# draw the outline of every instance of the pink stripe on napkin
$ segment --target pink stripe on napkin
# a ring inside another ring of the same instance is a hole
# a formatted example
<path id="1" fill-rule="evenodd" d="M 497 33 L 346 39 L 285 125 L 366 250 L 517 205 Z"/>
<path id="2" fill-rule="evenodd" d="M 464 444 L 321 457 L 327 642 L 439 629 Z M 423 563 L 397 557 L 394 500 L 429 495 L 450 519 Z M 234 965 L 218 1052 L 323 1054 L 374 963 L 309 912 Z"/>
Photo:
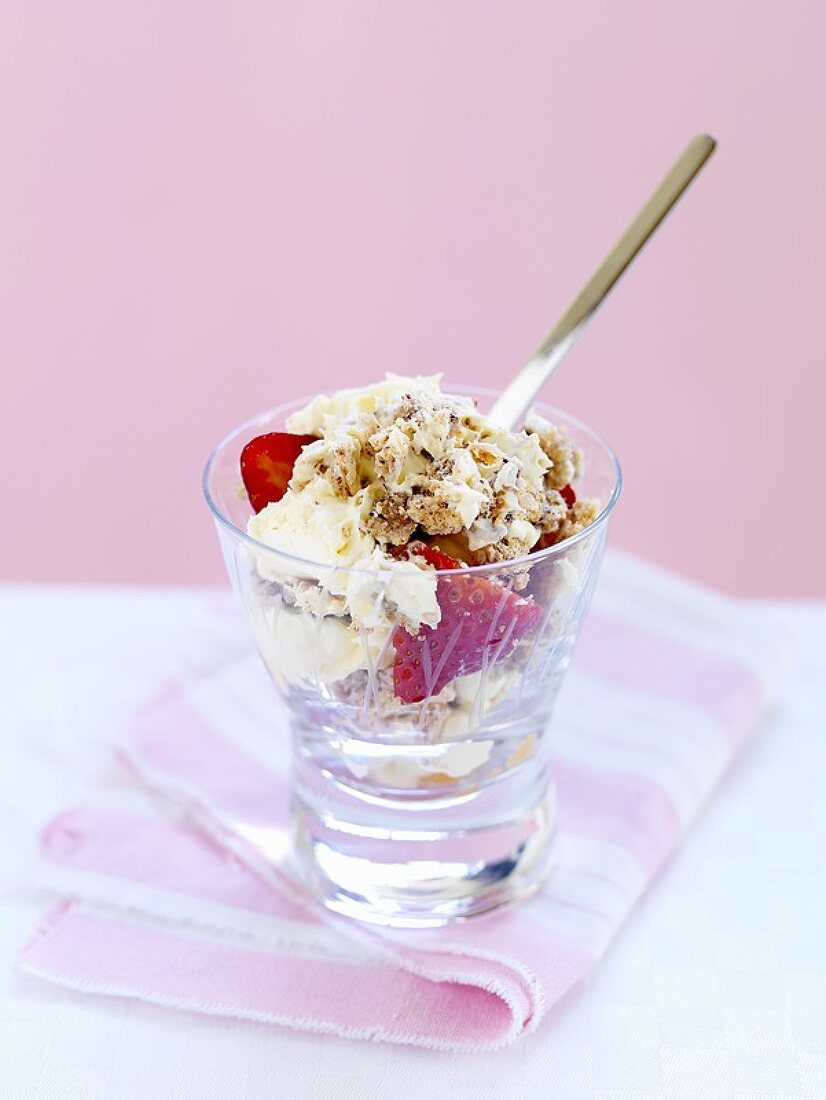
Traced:
<path id="1" fill-rule="evenodd" d="M 46 826 L 41 837 L 41 851 L 48 861 L 78 873 L 126 878 L 131 883 L 176 893 L 184 889 L 185 896 L 252 912 L 294 920 L 317 921 L 312 910 L 297 905 L 262 879 L 204 834 L 180 823 L 174 825 L 163 819 L 99 808 L 78 808 L 61 813 Z"/>
<path id="2" fill-rule="evenodd" d="M 51 913 L 23 955 L 25 970 L 78 990 L 136 997 L 156 1004 L 198 1012 L 294 1026 L 356 1038 L 401 1039 L 415 1033 L 429 1046 L 449 1048 L 469 1040 L 480 1047 L 498 1039 L 512 1024 L 512 1013 L 503 998 L 476 985 L 454 981 L 432 982 L 405 971 L 376 967 L 367 972 L 336 960 L 290 956 L 175 931 L 167 927 L 129 923 L 73 906 L 62 906 Z"/>
<path id="3" fill-rule="evenodd" d="M 578 666 L 603 681 L 631 690 L 681 701 L 705 711 L 738 743 L 758 717 L 763 704 L 763 685 L 751 670 L 736 660 L 700 650 L 694 645 L 643 630 L 620 619 L 596 612 L 586 624 L 577 647 Z"/>

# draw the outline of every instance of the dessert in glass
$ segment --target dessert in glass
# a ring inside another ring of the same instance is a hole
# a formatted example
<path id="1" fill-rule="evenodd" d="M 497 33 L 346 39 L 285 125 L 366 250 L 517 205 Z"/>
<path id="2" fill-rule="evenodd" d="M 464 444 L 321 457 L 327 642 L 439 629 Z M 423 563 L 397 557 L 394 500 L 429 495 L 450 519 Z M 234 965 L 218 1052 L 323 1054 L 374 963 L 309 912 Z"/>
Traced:
<path id="1" fill-rule="evenodd" d="M 377 384 L 281 406 L 237 428 L 216 448 L 205 469 L 204 486 L 232 582 L 246 613 L 256 645 L 288 713 L 292 737 L 292 867 L 307 889 L 332 911 L 393 927 L 435 926 L 495 908 L 535 891 L 552 867 L 556 809 L 548 758 L 552 741 L 551 712 L 596 581 L 609 519 L 620 490 L 620 471 L 612 451 L 589 428 L 557 410 L 537 406 L 517 432 L 498 427 L 484 415 L 496 394 L 468 387 L 445 393 L 438 377 L 388 377 Z M 283 709 L 274 695 L 272 736 L 283 735 Z"/>

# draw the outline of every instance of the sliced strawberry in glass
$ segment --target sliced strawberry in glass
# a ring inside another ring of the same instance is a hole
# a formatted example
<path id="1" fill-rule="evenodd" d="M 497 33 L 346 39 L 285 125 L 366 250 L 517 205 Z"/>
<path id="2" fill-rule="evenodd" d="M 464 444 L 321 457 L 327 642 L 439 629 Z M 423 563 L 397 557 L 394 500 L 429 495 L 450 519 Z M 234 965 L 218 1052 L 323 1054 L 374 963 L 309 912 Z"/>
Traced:
<path id="1" fill-rule="evenodd" d="M 437 547 L 421 541 L 410 542 L 406 548 L 409 553 L 417 554 L 437 570 L 451 570 L 462 567 L 462 562 L 444 552 Z"/>
<path id="2" fill-rule="evenodd" d="M 549 532 L 541 535 L 540 537 L 531 549 L 531 553 L 535 553 L 555 545 L 557 538 L 557 532 Z"/>
<path id="3" fill-rule="evenodd" d="M 316 441 L 316 437 L 283 432 L 272 432 L 255 437 L 243 448 L 240 458 L 241 475 L 251 504 L 255 512 L 260 512 L 267 504 L 279 501 L 286 492 L 296 459 L 306 445 Z"/>
<path id="4" fill-rule="evenodd" d="M 395 695 L 404 703 L 415 703 L 437 694 L 456 677 L 471 674 L 485 667 L 492 668 L 498 661 L 511 653 L 520 639 L 536 627 L 542 617 L 542 608 L 533 599 L 520 596 L 492 579 L 462 572 L 455 576 L 441 574 L 437 580 L 437 599 L 442 614 L 437 627 L 422 626 L 415 636 L 400 626 L 393 634 L 395 653 L 393 673 Z M 418 553 L 438 569 L 458 569 L 461 563 L 424 543 L 422 549 L 411 548 L 412 553 Z"/>

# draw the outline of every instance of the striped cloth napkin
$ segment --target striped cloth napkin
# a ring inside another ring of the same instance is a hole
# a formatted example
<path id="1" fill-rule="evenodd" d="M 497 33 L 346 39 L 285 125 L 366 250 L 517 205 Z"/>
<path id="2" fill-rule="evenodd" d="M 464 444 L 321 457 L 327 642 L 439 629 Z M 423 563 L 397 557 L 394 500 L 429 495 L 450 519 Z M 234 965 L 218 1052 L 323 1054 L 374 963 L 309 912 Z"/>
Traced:
<path id="1" fill-rule="evenodd" d="M 550 1007 L 593 967 L 757 725 L 785 648 L 750 605 L 719 596 L 615 552 L 608 558 L 595 603 L 552 723 L 560 828 L 557 867 L 541 894 L 520 906 L 444 929 L 393 932 L 357 927 L 308 904 L 275 869 L 286 844 L 288 738 L 273 731 L 273 689 L 252 655 L 231 663 L 208 677 L 172 685 L 136 718 L 118 750 L 138 782 L 133 790 L 66 811 L 47 826 L 42 837 L 44 879 L 61 896 L 18 956 L 23 971 L 77 990 L 133 998 L 182 1009 L 353 1037 L 465 1050 L 495 1049 L 535 1027 Z"/>

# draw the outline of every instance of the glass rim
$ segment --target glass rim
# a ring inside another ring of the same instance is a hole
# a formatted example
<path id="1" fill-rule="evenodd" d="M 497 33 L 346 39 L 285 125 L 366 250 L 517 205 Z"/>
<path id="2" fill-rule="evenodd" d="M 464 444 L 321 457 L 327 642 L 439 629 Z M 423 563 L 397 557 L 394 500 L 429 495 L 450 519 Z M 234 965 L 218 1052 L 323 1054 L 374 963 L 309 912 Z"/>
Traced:
<path id="1" fill-rule="evenodd" d="M 218 442 L 209 455 L 202 476 L 202 491 L 213 518 L 233 535 L 256 551 L 299 566 L 310 567 L 316 574 L 320 570 L 376 576 L 384 576 L 392 570 L 359 566 L 346 566 L 299 557 L 262 542 L 237 525 L 221 510 L 210 491 L 209 480 L 213 465 L 219 453 L 235 439 L 258 423 L 269 420 L 286 411 L 301 408 L 322 394 L 315 394 L 283 403 L 249 418 L 231 430 Z M 462 565 L 458 568 L 427 570 L 437 575 L 479 574 L 552 559 L 558 557 L 602 528 L 610 516 L 620 496 L 623 482 L 621 466 L 614 450 L 597 431 L 562 409 L 538 401 L 532 407 L 543 413 L 558 413 L 571 425 L 591 437 L 607 454 L 614 472 L 614 485 L 609 498 L 595 519 L 582 530 L 558 543 L 539 551 L 531 551 L 517 558 L 477 565 Z M 488 387 L 456 384 L 443 391 L 449 394 L 496 397 L 499 391 Z"/>

